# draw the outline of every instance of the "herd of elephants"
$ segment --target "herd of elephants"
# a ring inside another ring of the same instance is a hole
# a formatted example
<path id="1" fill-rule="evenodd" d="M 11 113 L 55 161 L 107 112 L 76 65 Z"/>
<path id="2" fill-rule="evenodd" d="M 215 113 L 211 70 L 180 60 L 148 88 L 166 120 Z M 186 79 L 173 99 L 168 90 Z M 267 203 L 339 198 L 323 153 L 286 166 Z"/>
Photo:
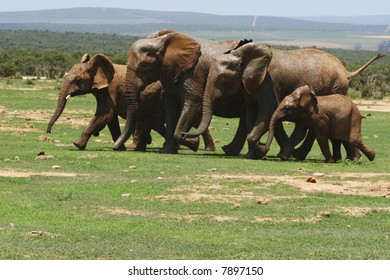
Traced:
<path id="1" fill-rule="evenodd" d="M 81 150 L 85 149 L 91 135 L 97 136 L 107 124 L 114 141 L 113 150 L 125 150 L 125 142 L 133 135 L 133 150 L 144 151 L 151 140 L 150 131 L 154 130 L 166 139 L 160 152 L 174 154 L 182 144 L 197 152 L 199 145 L 199 136 L 203 137 L 206 150 L 215 150 L 214 142 L 208 128 L 213 115 L 226 118 L 239 118 L 239 125 L 232 141 L 222 147 L 225 155 L 238 156 L 247 141 L 248 151 L 244 157 L 248 159 L 260 159 L 266 156 L 274 136 L 280 148 L 277 156 L 284 160 L 294 157 L 299 160 L 305 159 L 316 138 L 327 164 L 341 159 L 341 144 L 345 149 L 347 159 L 356 159 L 361 157 L 360 151 L 372 162 L 376 153 L 362 142 L 361 127 L 362 116 L 354 103 L 346 96 L 351 79 L 358 75 L 370 64 L 382 55 L 377 55 L 356 71 L 348 72 L 338 58 L 324 51 L 313 49 L 281 50 L 250 40 L 234 40 L 218 41 L 194 38 L 186 34 L 171 30 L 162 30 L 135 42 L 130 48 L 126 65 L 113 64 L 105 54 L 84 55 L 79 63 L 74 65 L 64 77 L 58 100 L 57 108 L 48 125 L 47 132 L 51 132 L 53 125 L 61 115 L 69 97 L 91 93 L 96 97 L 97 105 L 96 112 L 74 145 Z M 282 121 L 290 121 L 296 124 L 292 133 L 289 137 L 283 127 Z M 118 116 L 127 120 L 121 133 Z M 267 142 L 263 145 L 259 139 L 269 131 Z M 329 139 L 333 147 L 330 152 Z M 304 139 L 300 147 L 295 147 Z"/>

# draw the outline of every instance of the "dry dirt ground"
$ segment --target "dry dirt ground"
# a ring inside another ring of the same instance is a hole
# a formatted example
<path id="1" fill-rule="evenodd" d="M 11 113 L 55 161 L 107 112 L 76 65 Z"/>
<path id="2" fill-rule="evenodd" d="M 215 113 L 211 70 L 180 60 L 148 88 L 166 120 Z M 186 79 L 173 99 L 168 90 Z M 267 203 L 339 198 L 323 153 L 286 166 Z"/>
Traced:
<path id="1" fill-rule="evenodd" d="M 272 176 L 252 175 L 248 176 L 232 175 L 227 174 L 223 175 L 214 175 L 233 180 L 262 180 L 271 184 L 281 182 L 296 187 L 304 192 L 316 192 L 320 191 L 341 194 L 348 194 L 390 197 L 390 182 L 388 179 L 389 173 L 384 174 L 372 173 L 345 173 L 323 174 L 314 174 L 308 177 L 303 169 L 301 175 L 287 176 Z M 0 131 L 11 131 L 17 133 L 22 133 L 30 131 L 37 132 L 36 128 L 30 125 L 20 128 L 10 127 L 7 123 L 7 119 L 15 118 L 21 118 L 33 122 L 48 122 L 53 112 L 49 111 L 8 111 L 4 106 L 0 106 Z M 162 200 L 177 199 L 188 201 L 194 201 L 204 199 L 216 201 L 221 200 L 228 199 L 234 202 L 247 198 L 256 199 L 251 193 L 242 193 L 235 196 L 226 197 L 226 195 L 219 197 L 215 194 L 210 195 L 203 191 L 201 187 L 191 186 L 192 193 L 180 196 L 174 189 L 172 196 L 162 196 L 158 198 Z M 61 172 L 54 170 L 46 172 L 35 172 L 28 170 L 22 170 L 4 169 L 0 171 L 0 176 L 5 177 L 53 176 L 88 176 L 88 174 L 68 173 Z M 376 101 L 356 100 L 355 101 L 364 116 L 364 111 L 371 111 L 390 112 L 390 99 Z M 74 120 L 64 117 L 60 121 L 72 122 L 76 126 L 88 124 L 88 118 Z M 44 137 L 39 141 L 56 141 L 48 137 Z M 264 203 L 271 199 L 276 199 L 269 197 L 262 198 Z M 258 203 L 263 203 L 260 199 Z M 72 115 L 74 112 L 68 112 Z"/>

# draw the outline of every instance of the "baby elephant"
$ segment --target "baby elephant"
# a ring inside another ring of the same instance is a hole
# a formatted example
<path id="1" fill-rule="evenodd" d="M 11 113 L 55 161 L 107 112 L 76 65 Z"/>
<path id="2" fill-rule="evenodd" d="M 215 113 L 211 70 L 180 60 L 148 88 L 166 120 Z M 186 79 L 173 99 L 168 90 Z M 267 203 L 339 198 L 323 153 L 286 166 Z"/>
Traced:
<path id="1" fill-rule="evenodd" d="M 370 149 L 362 143 L 361 126 L 362 117 L 357 107 L 348 97 L 338 94 L 317 97 L 309 85 L 305 85 L 298 88 L 292 93 L 284 98 L 277 108 L 272 117 L 269 129 L 269 135 L 266 144 L 260 147 L 264 155 L 268 152 L 274 136 L 275 124 L 280 121 L 290 121 L 296 124 L 295 132 L 291 136 L 291 143 L 288 149 L 290 153 L 296 144 L 302 140 L 307 129 L 311 130 L 316 138 L 327 163 L 331 163 L 335 162 L 329 148 L 329 139 L 347 143 L 363 152 L 363 153 L 370 161 L 374 160 L 375 156 L 374 150 Z"/>

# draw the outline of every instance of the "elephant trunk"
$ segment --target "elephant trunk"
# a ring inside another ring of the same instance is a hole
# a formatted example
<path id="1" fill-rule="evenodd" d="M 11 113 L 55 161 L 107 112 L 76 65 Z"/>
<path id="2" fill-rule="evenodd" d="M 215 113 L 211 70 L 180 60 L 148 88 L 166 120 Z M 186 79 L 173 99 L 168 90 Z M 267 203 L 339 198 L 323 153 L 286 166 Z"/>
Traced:
<path id="1" fill-rule="evenodd" d="M 211 121 L 213 113 L 213 107 L 214 97 L 213 93 L 216 91 L 214 89 L 210 90 L 206 85 L 206 88 L 203 99 L 202 118 L 200 123 L 197 129 L 191 132 L 182 132 L 181 135 L 183 139 L 190 138 L 194 138 L 198 137 L 204 133 L 207 129 Z M 212 85 L 213 83 L 214 82 L 209 82 L 207 83 Z"/>
<path id="2" fill-rule="evenodd" d="M 120 136 L 116 141 L 113 146 L 113 150 L 124 150 L 125 148 L 124 144 L 130 137 L 134 132 L 136 126 L 139 104 L 140 92 L 142 91 L 143 83 L 141 79 L 134 77 L 136 76 L 128 73 L 130 72 L 128 69 L 126 76 L 126 81 L 125 92 L 127 108 L 126 123 L 123 131 Z"/>
<path id="3" fill-rule="evenodd" d="M 71 96 L 65 92 L 63 92 L 59 94 L 57 106 L 56 110 L 51 119 L 48 125 L 47 129 L 47 133 L 51 133 L 51 131 L 52 127 L 61 115 L 64 109 L 67 102 L 67 99 Z"/>
<path id="4" fill-rule="evenodd" d="M 280 110 L 277 109 L 274 113 L 270 121 L 269 128 L 269 132 L 267 140 L 265 145 L 263 145 L 260 147 L 261 157 L 264 157 L 270 149 L 270 146 L 273 140 L 275 131 L 275 127 L 278 121 L 282 120 L 281 119 L 279 112 Z"/>

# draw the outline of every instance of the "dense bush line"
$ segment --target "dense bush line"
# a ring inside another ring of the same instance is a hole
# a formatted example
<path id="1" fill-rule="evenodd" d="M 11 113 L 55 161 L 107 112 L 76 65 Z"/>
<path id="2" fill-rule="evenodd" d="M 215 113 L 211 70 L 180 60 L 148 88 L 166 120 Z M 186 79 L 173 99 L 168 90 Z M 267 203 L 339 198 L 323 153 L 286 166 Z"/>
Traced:
<path id="1" fill-rule="evenodd" d="M 51 78 L 57 78 L 62 77 L 65 72 L 68 71 L 73 64 L 78 62 L 84 53 L 88 52 L 92 54 L 101 52 L 107 54 L 116 63 L 126 63 L 129 46 L 138 39 L 137 37 L 100 34 L 67 32 L 63 33 L 57 32 L 33 31 L 5 30 L 0 30 L 0 77 L 18 77 L 23 75 L 44 76 Z"/>
<path id="2" fill-rule="evenodd" d="M 77 63 L 85 52 L 92 54 L 101 52 L 106 54 L 116 63 L 126 63 L 129 46 L 139 38 L 130 36 L 122 36 L 111 34 L 100 34 L 67 32 L 63 33 L 58 32 L 32 31 L 0 30 L 0 73 L 0 77 L 12 77 L 17 78 L 26 75 L 38 76 L 39 77 L 44 76 L 52 79 L 61 78 L 70 68 L 73 64 Z M 381 98 L 390 93 L 390 56 L 388 55 L 370 65 L 361 75 L 352 80 L 351 88 L 359 97 L 368 98 Z M 354 71 L 373 57 L 377 53 L 370 51 L 357 51 L 337 49 L 326 49 L 326 51 L 331 53 L 338 57 L 344 64 L 349 71 Z"/>

